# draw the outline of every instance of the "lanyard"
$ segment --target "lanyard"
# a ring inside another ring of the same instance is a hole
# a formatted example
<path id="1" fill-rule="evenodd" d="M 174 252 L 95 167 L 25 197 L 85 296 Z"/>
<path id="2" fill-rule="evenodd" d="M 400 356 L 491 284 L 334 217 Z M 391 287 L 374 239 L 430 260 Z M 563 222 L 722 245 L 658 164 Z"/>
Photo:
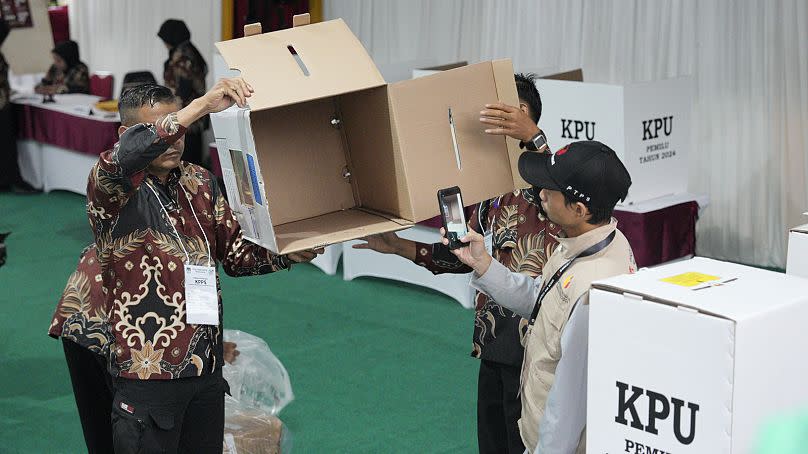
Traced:
<path id="1" fill-rule="evenodd" d="M 185 247 L 182 239 L 175 226 L 171 221 L 167 211 L 154 187 L 147 180 L 146 184 L 153 193 L 161 207 L 166 219 L 165 220 L 173 229 L 178 241 L 186 257 L 186 263 L 190 265 L 190 257 Z M 191 198 L 181 184 L 179 184 L 188 201 L 193 215 L 203 235 L 207 249 L 207 254 L 208 266 L 211 266 L 211 252 L 209 243 L 205 232 L 201 225 L 196 213 L 191 202 Z"/>
<path id="2" fill-rule="evenodd" d="M 544 283 L 539 294 L 532 312 L 529 324 L 533 325 L 537 317 L 542 302 L 544 298 L 560 279 L 565 271 L 570 267 L 575 260 L 594 255 L 607 247 L 613 240 L 617 231 L 612 231 L 607 237 L 596 244 L 583 251 L 562 265 L 550 279 Z"/>

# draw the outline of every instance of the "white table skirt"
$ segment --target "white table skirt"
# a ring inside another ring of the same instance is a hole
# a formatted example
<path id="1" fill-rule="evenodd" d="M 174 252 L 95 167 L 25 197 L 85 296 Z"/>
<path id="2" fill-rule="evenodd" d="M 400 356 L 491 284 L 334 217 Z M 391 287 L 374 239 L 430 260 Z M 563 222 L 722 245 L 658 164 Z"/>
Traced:
<path id="1" fill-rule="evenodd" d="M 396 255 L 381 254 L 370 250 L 353 249 L 352 245 L 359 243 L 358 241 L 349 241 L 342 244 L 343 250 L 343 278 L 348 281 L 357 277 L 366 276 L 395 280 L 425 287 L 438 291 L 454 299 L 466 308 L 474 308 L 474 290 L 469 286 L 470 274 L 447 274 L 435 275 L 424 268 L 415 264 L 408 260 Z M 420 226 L 397 232 L 400 237 L 427 243 L 439 242 L 440 236 L 438 229 Z"/>
<path id="2" fill-rule="evenodd" d="M 311 263 L 319 268 L 328 275 L 335 275 L 337 271 L 339 261 L 342 255 L 342 251 L 343 247 L 341 243 L 334 245 L 330 245 L 325 248 L 325 252 L 313 260 Z"/>
<path id="3" fill-rule="evenodd" d="M 18 161 L 23 179 L 33 186 L 41 189 L 46 192 L 54 190 L 65 190 L 85 195 L 89 172 L 98 159 L 98 157 L 31 140 L 18 140 Z"/>

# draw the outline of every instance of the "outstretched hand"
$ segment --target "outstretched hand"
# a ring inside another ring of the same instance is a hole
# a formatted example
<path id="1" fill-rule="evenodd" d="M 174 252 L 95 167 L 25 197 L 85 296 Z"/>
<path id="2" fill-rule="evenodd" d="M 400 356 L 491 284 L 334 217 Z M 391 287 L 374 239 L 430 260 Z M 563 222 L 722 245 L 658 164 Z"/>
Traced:
<path id="1" fill-rule="evenodd" d="M 359 239 L 362 243 L 354 244 L 351 248 L 358 249 L 367 249 L 386 254 L 397 254 L 403 256 L 408 256 L 407 251 L 414 250 L 414 246 L 410 241 L 400 238 L 395 232 L 387 232 L 364 237 Z"/>
<path id="2" fill-rule="evenodd" d="M 290 260 L 295 263 L 309 262 L 315 258 L 319 255 L 324 253 L 324 248 L 317 248 L 288 254 L 287 257 Z"/>

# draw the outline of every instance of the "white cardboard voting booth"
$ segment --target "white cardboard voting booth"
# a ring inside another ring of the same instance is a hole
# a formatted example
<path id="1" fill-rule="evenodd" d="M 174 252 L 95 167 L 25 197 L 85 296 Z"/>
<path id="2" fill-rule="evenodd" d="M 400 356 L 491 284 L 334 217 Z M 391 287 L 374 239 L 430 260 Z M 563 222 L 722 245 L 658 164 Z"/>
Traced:
<path id="1" fill-rule="evenodd" d="M 631 175 L 633 183 L 625 203 L 637 202 L 673 194 L 687 192 L 688 174 L 687 154 L 691 148 L 690 118 L 692 107 L 692 80 L 687 77 L 622 86 L 549 79 L 537 79 L 536 84 L 542 98 L 543 109 L 540 124 L 553 151 L 573 141 L 586 140 L 598 140 L 608 145 L 617 152 Z"/>
<path id="2" fill-rule="evenodd" d="M 588 453 L 751 453 L 762 425 L 771 417 L 808 406 L 808 362 L 804 359 L 808 346 L 808 331 L 804 328 L 808 315 L 808 280 L 700 257 L 594 283 L 590 298 L 587 441 Z"/>
<path id="3" fill-rule="evenodd" d="M 786 270 L 787 274 L 808 278 L 808 223 L 791 229 L 789 233 Z"/>

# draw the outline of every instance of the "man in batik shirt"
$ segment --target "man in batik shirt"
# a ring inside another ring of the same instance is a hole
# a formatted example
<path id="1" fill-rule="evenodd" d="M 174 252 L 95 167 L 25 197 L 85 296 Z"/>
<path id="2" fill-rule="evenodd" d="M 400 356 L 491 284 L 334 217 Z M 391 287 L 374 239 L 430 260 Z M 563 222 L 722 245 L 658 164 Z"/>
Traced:
<path id="1" fill-rule="evenodd" d="M 517 422 L 521 414 L 521 401 L 518 394 L 520 372 L 527 321 L 509 310 L 499 305 L 485 294 L 478 292 L 475 297 L 476 313 L 471 356 L 481 359 L 478 380 L 478 444 L 480 453 L 522 453 L 524 449 Z M 541 209 L 537 189 L 531 188 L 512 192 L 484 202 L 475 208 L 469 220 L 470 227 L 479 233 L 491 233 L 493 256 L 511 270 L 534 277 L 540 274 L 545 263 L 557 244 L 553 236 L 560 228 L 546 219 Z M 515 76 L 520 103 L 519 107 L 496 104 L 488 105 L 481 113 L 481 122 L 493 126 L 486 133 L 512 136 L 520 140 L 520 145 L 533 151 L 544 152 L 548 150 L 545 137 L 537 125 L 541 112 L 541 100 L 534 82 L 535 76 L 518 74 Z M 435 273 L 469 273 L 473 270 L 462 263 L 442 243 L 424 244 L 402 239 L 392 232 L 367 238 L 367 243 L 353 246 L 360 249 L 371 249 L 384 253 L 398 254 Z"/>
<path id="2" fill-rule="evenodd" d="M 91 244 L 82 251 L 76 270 L 70 276 L 53 315 L 48 334 L 54 338 L 61 338 L 66 361 L 88 453 L 106 453 L 113 452 L 110 412 L 113 397 L 112 380 L 106 369 L 105 357 L 108 346 L 106 323 L 108 312 L 102 286 L 101 269 L 97 261 L 95 245 Z"/>
<path id="3" fill-rule="evenodd" d="M 205 94 L 205 82 L 208 69 L 207 65 L 201 54 L 191 42 L 191 33 L 183 21 L 175 19 L 169 19 L 163 23 L 158 33 L 169 53 L 168 58 L 164 63 L 164 82 L 180 99 L 184 108 L 193 100 Z M 203 117 L 188 128 L 185 137 L 185 161 L 201 165 L 204 146 L 202 142 L 202 134 L 208 125 L 208 117 Z"/>
<path id="4" fill-rule="evenodd" d="M 114 395 L 111 375 L 107 372 L 106 361 L 109 346 L 106 325 L 109 312 L 103 289 L 100 265 L 97 260 L 95 244 L 91 244 L 82 251 L 77 268 L 69 277 L 51 320 L 48 335 L 56 339 L 61 339 L 88 454 L 104 454 L 114 452 L 110 412 Z M 231 364 L 239 353 L 234 342 L 224 342 L 224 360 Z"/>
<path id="5" fill-rule="evenodd" d="M 307 261 L 317 256 L 314 250 L 282 257 L 244 240 L 240 226 L 209 170 L 181 161 L 185 128 L 206 114 L 220 111 L 236 103 L 242 108 L 253 91 L 242 78 L 221 79 L 208 93 L 181 109 L 170 89 L 156 85 L 143 85 L 129 90 L 118 103 L 121 119 L 120 140 L 111 151 L 104 152 L 89 174 L 87 211 L 94 235 L 105 295 L 110 309 L 107 325 L 110 337 L 109 368 L 115 380 L 112 419 L 115 452 L 221 452 L 223 439 L 225 383 L 223 379 L 222 306 L 216 264 L 220 262 L 227 275 L 240 276 L 263 274 L 289 268 L 292 262 Z M 214 317 L 198 324 L 187 322 L 191 313 Z M 197 310 L 213 298 L 213 314 Z M 203 278 L 190 276 L 195 271 L 204 270 Z"/>
<path id="6" fill-rule="evenodd" d="M 71 41 L 64 41 L 56 46 L 52 51 L 52 55 L 54 63 L 49 69 L 42 81 L 35 88 L 36 92 L 42 94 L 51 94 L 81 93 L 89 94 L 89 74 L 88 67 L 80 60 L 78 43 Z"/>

